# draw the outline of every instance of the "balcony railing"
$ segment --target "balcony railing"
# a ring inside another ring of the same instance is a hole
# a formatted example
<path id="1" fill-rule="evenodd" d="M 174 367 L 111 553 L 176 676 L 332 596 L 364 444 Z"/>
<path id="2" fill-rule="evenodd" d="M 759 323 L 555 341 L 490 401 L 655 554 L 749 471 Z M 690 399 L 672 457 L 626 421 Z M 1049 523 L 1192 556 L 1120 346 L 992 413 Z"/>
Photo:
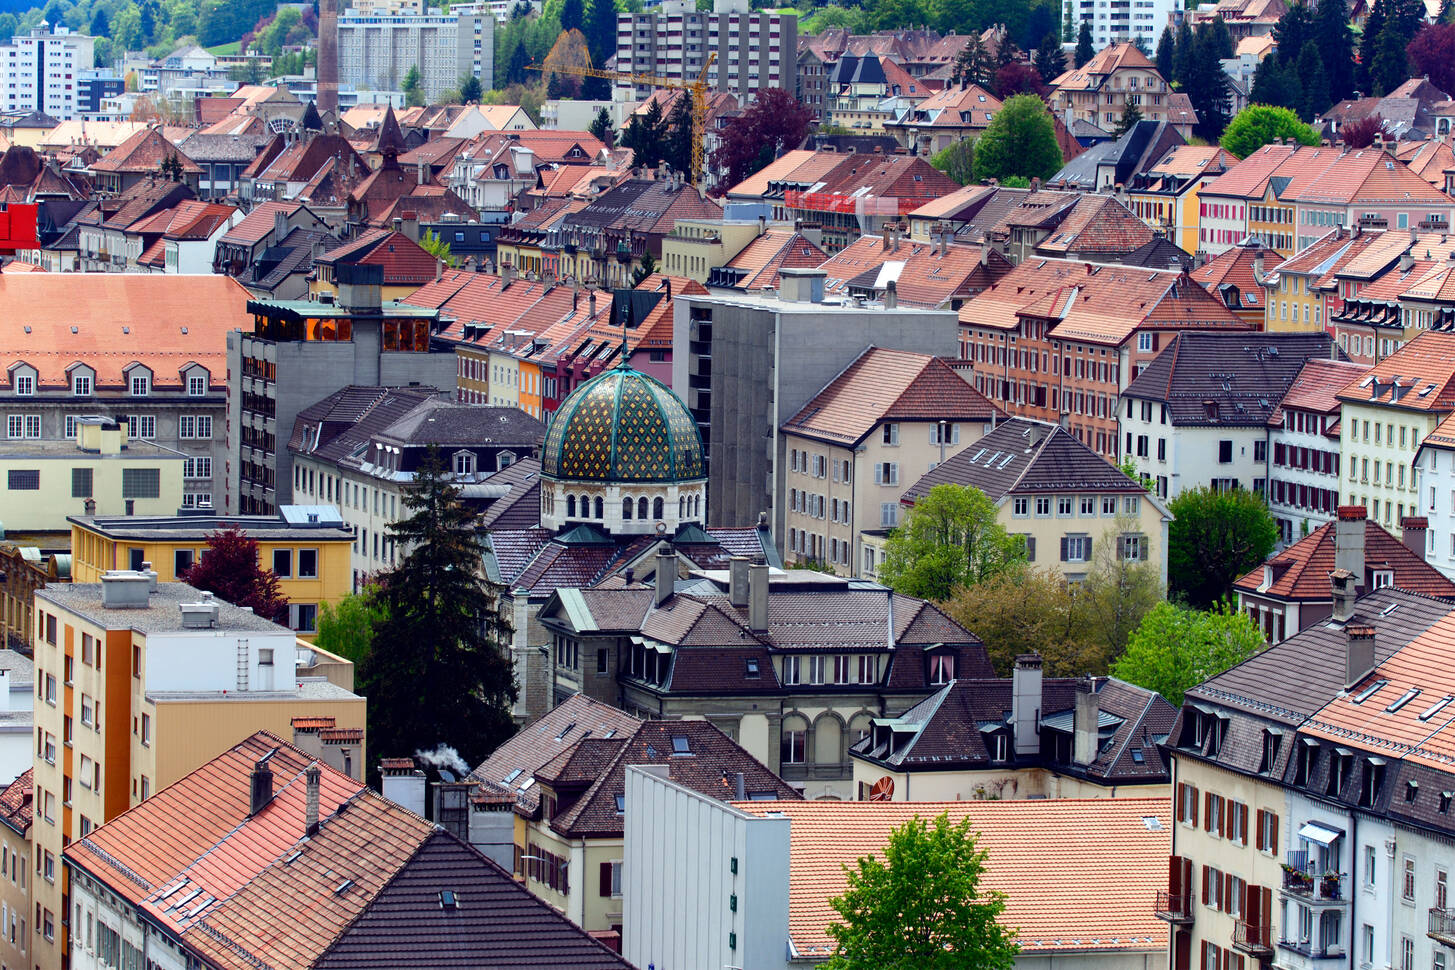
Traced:
<path id="1" fill-rule="evenodd" d="M 1342 960 L 1348 958 L 1344 947 L 1340 944 L 1308 940 L 1280 940 L 1278 944 L 1279 948 L 1288 950 L 1313 960 Z"/>
<path id="2" fill-rule="evenodd" d="M 1250 923 L 1242 919 L 1238 919 L 1235 924 L 1233 943 L 1234 949 L 1260 958 L 1272 956 L 1273 951 L 1270 928 Z"/>
<path id="3" fill-rule="evenodd" d="M 1187 925 L 1193 922 L 1193 905 L 1191 893 L 1174 893 L 1167 891 L 1158 891 L 1156 898 L 1154 915 L 1158 918 L 1172 923 Z"/>
<path id="4" fill-rule="evenodd" d="M 1333 870 L 1320 870 L 1304 852 L 1290 852 L 1283 867 L 1284 876 L 1282 887 L 1285 892 L 1316 902 L 1343 902 L 1347 899 L 1344 889 L 1344 875 Z"/>
<path id="5" fill-rule="evenodd" d="M 1437 942 L 1449 947 L 1455 948 L 1455 909 L 1443 908 L 1436 907 L 1429 910 L 1428 936 Z"/>

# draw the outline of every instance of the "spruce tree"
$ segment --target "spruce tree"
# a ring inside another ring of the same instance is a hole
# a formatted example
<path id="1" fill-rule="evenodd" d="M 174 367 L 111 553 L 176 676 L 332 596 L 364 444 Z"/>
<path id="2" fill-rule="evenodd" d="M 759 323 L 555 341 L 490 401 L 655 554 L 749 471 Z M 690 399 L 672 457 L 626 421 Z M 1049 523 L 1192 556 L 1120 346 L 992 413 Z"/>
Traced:
<path id="1" fill-rule="evenodd" d="M 616 133 L 609 114 L 605 107 L 601 107 L 589 127 L 589 132 L 608 148 L 614 147 Z"/>
<path id="2" fill-rule="evenodd" d="M 1299 79 L 1299 89 L 1300 93 L 1299 114 L 1306 121 L 1311 122 L 1329 108 L 1330 103 L 1329 96 L 1329 82 L 1316 44 L 1311 40 L 1305 44 L 1298 57 L 1295 70 Z"/>
<path id="3" fill-rule="evenodd" d="M 700 173 L 691 173 L 693 124 L 692 99 L 689 92 L 679 92 L 665 123 L 664 150 L 664 159 L 676 172 L 689 173 L 694 181 Z"/>
<path id="4" fill-rule="evenodd" d="M 1113 132 L 1114 136 L 1119 138 L 1131 130 L 1143 117 L 1137 105 L 1128 101 L 1125 106 L 1122 114 Z"/>
<path id="5" fill-rule="evenodd" d="M 1348 6 L 1346 0 L 1323 0 L 1318 7 L 1312 23 L 1313 36 L 1318 48 L 1322 66 L 1328 80 L 1330 104 L 1348 98 L 1354 89 L 1354 41 L 1348 18 Z"/>
<path id="6" fill-rule="evenodd" d="M 1080 68 L 1095 56 L 1095 51 L 1093 45 L 1090 20 L 1083 20 L 1079 32 L 1074 57 L 1074 66 Z"/>
<path id="7" fill-rule="evenodd" d="M 1374 80 L 1373 67 L 1379 48 L 1379 41 L 1386 19 L 1386 0 L 1377 0 L 1366 19 L 1360 44 L 1355 76 L 1356 89 L 1366 96 L 1373 95 Z"/>
<path id="8" fill-rule="evenodd" d="M 1060 43 L 1054 34 L 1047 34 L 1043 39 L 1034 56 L 1033 65 L 1040 74 L 1043 80 L 1049 85 L 1065 71 L 1065 55 Z"/>
<path id="9" fill-rule="evenodd" d="M 383 756 L 406 756 L 447 743 L 457 748 L 468 763 L 475 764 L 514 732 L 510 709 L 516 695 L 512 664 L 504 648 L 510 633 L 481 574 L 481 555 L 472 512 L 462 504 L 438 449 L 432 446 L 401 497 L 407 517 L 388 527 L 388 536 L 404 553 L 397 566 L 382 575 L 377 603 L 385 615 L 375 628 L 371 646 L 359 668 L 360 691 L 368 698 L 368 731 L 372 750 Z"/>
<path id="10" fill-rule="evenodd" d="M 1170 81 L 1174 75 L 1175 45 L 1175 37 L 1172 29 L 1163 29 L 1156 50 L 1155 61 L 1158 71 L 1164 79 Z"/>

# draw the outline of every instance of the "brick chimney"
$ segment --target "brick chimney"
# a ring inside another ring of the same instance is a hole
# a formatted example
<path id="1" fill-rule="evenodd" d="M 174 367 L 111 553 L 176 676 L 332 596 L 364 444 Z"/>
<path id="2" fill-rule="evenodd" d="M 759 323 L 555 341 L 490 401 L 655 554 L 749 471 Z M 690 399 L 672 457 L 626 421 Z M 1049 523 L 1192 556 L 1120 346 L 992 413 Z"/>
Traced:
<path id="1" fill-rule="evenodd" d="M 1351 625 L 1346 628 L 1346 667 L 1345 690 L 1350 689 L 1362 680 L 1375 666 L 1375 627 L 1367 625 Z"/>

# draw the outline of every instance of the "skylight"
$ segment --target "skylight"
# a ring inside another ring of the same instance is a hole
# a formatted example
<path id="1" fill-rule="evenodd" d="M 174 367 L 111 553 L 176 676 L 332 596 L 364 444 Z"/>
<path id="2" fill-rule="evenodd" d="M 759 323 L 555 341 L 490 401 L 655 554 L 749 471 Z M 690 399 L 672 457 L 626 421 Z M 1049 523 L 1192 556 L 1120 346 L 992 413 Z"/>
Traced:
<path id="1" fill-rule="evenodd" d="M 1353 699 L 1351 703 L 1358 704 L 1362 704 L 1389 683 L 1387 680 L 1377 680 Z"/>
<path id="2" fill-rule="evenodd" d="M 672 741 L 673 753 L 678 755 L 691 753 L 689 743 L 689 739 L 685 736 L 673 736 Z"/>
<path id="3" fill-rule="evenodd" d="M 455 910 L 459 908 L 459 899 L 455 892 L 451 890 L 441 890 L 439 894 L 440 908 L 446 910 Z"/>
<path id="4" fill-rule="evenodd" d="M 1437 701 L 1419 715 L 1419 720 L 1425 721 L 1430 719 L 1442 711 L 1448 705 L 1455 700 L 1455 696 L 1450 695 L 1446 695 Z"/>
<path id="5" fill-rule="evenodd" d="M 1392 713 L 1398 711 L 1421 693 L 1421 690 L 1417 688 L 1411 688 L 1385 708 L 1387 713 Z"/>
<path id="6" fill-rule="evenodd" d="M 619 793 L 614 796 L 615 806 L 615 810 L 617 814 L 624 814 L 625 806 L 625 794 Z"/>
<path id="7" fill-rule="evenodd" d="M 517 768 L 508 774 L 506 777 L 502 779 L 502 783 L 508 784 L 512 782 L 523 773 L 523 769 Z"/>

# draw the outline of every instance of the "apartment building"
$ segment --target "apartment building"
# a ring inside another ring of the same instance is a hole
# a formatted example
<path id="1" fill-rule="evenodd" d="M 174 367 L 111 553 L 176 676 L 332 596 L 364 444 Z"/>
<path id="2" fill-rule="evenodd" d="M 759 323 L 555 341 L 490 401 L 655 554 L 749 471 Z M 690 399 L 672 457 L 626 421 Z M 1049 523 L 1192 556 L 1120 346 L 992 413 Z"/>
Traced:
<path id="1" fill-rule="evenodd" d="M 477 6 L 443 12 L 410 3 L 411 10 L 364 9 L 351 6 L 338 15 L 338 83 L 362 90 L 399 91 L 410 68 L 418 68 L 422 92 L 427 102 L 436 100 L 445 91 L 458 89 L 463 77 L 472 76 L 489 85 L 493 77 L 495 16 Z"/>
<path id="2" fill-rule="evenodd" d="M 1287 544 L 1330 522 L 1339 503 L 1340 478 L 1339 391 L 1363 377 L 1367 367 L 1347 361 L 1310 357 L 1284 395 L 1279 409 L 1269 418 L 1269 456 L 1267 497 L 1269 508 L 1280 529 L 1280 542 Z"/>
<path id="3" fill-rule="evenodd" d="M 1166 0 L 1140 0 L 1140 2 L 1115 4 L 1109 8 L 1088 0 L 1067 0 L 1064 5 L 1063 17 L 1066 22 L 1076 24 L 1091 22 L 1093 47 L 1098 50 L 1119 42 L 1131 42 L 1145 50 L 1155 50 L 1163 31 L 1171 21 L 1174 12 L 1181 13 L 1181 9 Z"/>
<path id="4" fill-rule="evenodd" d="M 227 333 L 227 372 L 229 377 L 227 458 L 233 475 L 222 494 L 224 511 L 269 515 L 292 500 L 292 456 L 281 436 L 291 434 L 300 411 L 346 386 L 417 386 L 445 391 L 455 386 L 455 354 L 431 339 L 439 312 L 380 299 L 385 267 L 373 263 L 337 266 L 333 282 L 339 290 L 331 302 L 246 301 L 247 312 L 260 322 L 257 333 L 235 331 Z"/>
<path id="5" fill-rule="evenodd" d="M 714 90 L 734 95 L 745 105 L 754 99 L 759 89 L 778 88 L 794 92 L 798 82 L 798 46 L 797 15 L 750 8 L 747 0 L 714 0 L 711 12 L 701 12 L 695 3 L 684 0 L 668 0 L 641 13 L 618 13 L 616 71 L 695 81 L 706 67 L 709 86 Z M 614 94 L 617 101 L 643 101 L 652 94 L 652 88 L 618 80 Z M 709 68 L 707 58 L 714 52 L 717 58 Z"/>
<path id="6" fill-rule="evenodd" d="M 1357 506 L 1339 506 L 1336 520 L 1317 529 L 1234 582 L 1239 608 L 1252 618 L 1270 643 L 1276 643 L 1327 619 L 1335 606 L 1328 577 L 1330 570 L 1347 571 L 1349 584 L 1360 594 L 1387 586 L 1438 597 L 1455 597 L 1455 585 L 1425 560 L 1426 532 L 1419 518 L 1407 517 L 1403 522 L 1403 535 L 1397 538 L 1367 517 L 1367 509 Z"/>
<path id="7" fill-rule="evenodd" d="M 1124 390 L 1121 420 L 1123 454 L 1159 497 L 1174 498 L 1185 490 L 1208 486 L 1218 490 L 1249 489 L 1266 496 L 1269 483 L 1269 427 L 1286 393 L 1310 359 L 1328 358 L 1337 350 L 1328 334 L 1263 334 L 1255 342 L 1243 333 L 1186 333 L 1175 335 L 1167 348 Z"/>
<path id="8" fill-rule="evenodd" d="M 52 585 L 37 591 L 35 611 L 36 749 L 33 839 L 36 964 L 58 968 L 68 954 L 69 892 L 60 861 L 64 847 L 178 780 L 261 727 L 289 735 L 294 716 L 332 716 L 338 726 L 356 731 L 354 765 L 361 771 L 364 757 L 364 699 L 352 692 L 352 666 L 338 660 L 336 675 L 346 686 L 312 675 L 293 632 L 181 583 L 158 583 L 155 574 L 118 569 L 103 575 L 100 582 Z"/>
<path id="9" fill-rule="evenodd" d="M 841 575 L 862 576 L 861 565 L 873 569 L 869 551 L 861 550 L 858 538 L 866 530 L 891 528 L 899 522 L 899 499 L 905 484 L 979 440 L 1001 415 L 987 400 L 939 357 L 870 347 L 780 428 L 788 458 L 776 493 L 786 496 L 786 533 L 783 539 L 785 562 L 809 564 Z"/>
<path id="10" fill-rule="evenodd" d="M 83 72 L 93 69 L 93 37 L 75 33 L 62 24 L 51 25 L 43 21 L 25 34 L 16 35 L 0 48 L 0 82 L 0 109 L 9 112 L 40 112 L 60 121 L 80 119 L 84 108 L 80 79 Z"/>
<path id="11" fill-rule="evenodd" d="M 1427 541 L 1426 560 L 1447 576 L 1455 578 L 1455 423 L 1448 417 L 1424 438 L 1415 452 L 1413 471 L 1421 482 L 1419 499 L 1412 513 L 1425 519 L 1427 524 Z"/>
<path id="12" fill-rule="evenodd" d="M 1347 504 L 1365 505 L 1372 519 L 1389 528 L 1397 528 L 1407 515 L 1418 515 L 1420 483 L 1413 462 L 1423 440 L 1455 409 L 1455 333 L 1425 331 L 1368 370 L 1364 376 L 1338 393 L 1341 409 L 1341 463 L 1343 467 L 1343 495 Z"/>
<path id="13" fill-rule="evenodd" d="M 902 491 L 901 503 L 910 507 L 940 484 L 980 488 L 997 507 L 997 521 L 1008 532 L 1023 539 L 1028 562 L 1061 572 L 1070 582 L 1081 582 L 1107 549 L 1118 560 L 1156 562 L 1164 584 L 1166 579 L 1167 531 L 1171 516 L 1162 500 L 1059 425 L 1013 417 L 997 425 L 971 447 L 948 458 Z M 873 578 L 882 564 L 889 530 L 881 528 L 862 533 L 865 574 Z"/>
<path id="14" fill-rule="evenodd" d="M 221 501 L 227 365 L 223 350 L 226 334 L 253 328 L 245 309 L 246 291 L 225 277 L 31 273 L 0 277 L 0 298 L 12 313 L 4 350 L 10 372 L 0 391 L 9 442 L 74 451 L 81 417 L 106 416 L 125 426 L 129 446 L 159 448 L 183 458 L 181 500 L 151 511 L 173 513 L 178 507 L 207 508 Z M 77 494 L 65 513 L 81 514 L 84 495 Z M 124 513 L 124 507 L 101 506 L 102 513 Z M 62 493 L 52 491 L 46 500 L 58 503 Z M 18 518 L 7 515 L 7 526 L 19 527 Z"/>
<path id="15" fill-rule="evenodd" d="M 1012 414 L 1057 424 L 1064 414 L 1074 435 L 1105 458 L 1122 456 L 1118 432 L 1123 392 L 1179 332 L 1192 330 L 1249 332 L 1249 325 L 1183 273 L 1058 259 L 1029 259 L 960 307 L 960 369 L 970 374 L 975 384 L 993 403 Z"/>
<path id="16" fill-rule="evenodd" d="M 956 338 L 952 312 L 883 307 L 867 313 L 849 304 L 825 302 L 823 294 L 825 275 L 822 269 L 782 268 L 777 294 L 679 294 L 673 299 L 672 386 L 683 396 L 701 435 L 708 464 L 708 502 L 714 522 L 727 526 L 751 527 L 768 511 L 774 536 L 786 535 L 787 476 L 775 473 L 791 459 L 779 429 L 869 346 L 942 356 L 953 356 Z"/>
<path id="17" fill-rule="evenodd" d="M 33 819 L 33 770 L 28 768 L 0 792 L 0 966 L 20 970 L 31 965 L 31 932 L 32 927 L 30 886 L 31 830 Z"/>
<path id="18" fill-rule="evenodd" d="M 1220 147 L 1212 146 L 1180 145 L 1169 150 L 1148 168 L 1135 174 L 1126 183 L 1128 205 L 1136 215 L 1151 225 L 1163 229 L 1177 246 L 1190 254 L 1198 251 L 1199 204 L 1201 190 L 1238 162 L 1235 156 Z"/>
<path id="19" fill-rule="evenodd" d="M 1332 579 L 1333 610 L 1329 622 L 1315 624 L 1188 692 L 1167 747 L 1173 762 L 1175 827 L 1168 890 L 1157 895 L 1156 913 L 1172 925 L 1171 966 L 1180 968 L 1274 961 L 1280 966 L 1311 969 L 1335 961 L 1361 966 L 1440 967 L 1450 958 L 1449 857 L 1449 720 L 1439 718 L 1455 686 L 1441 657 L 1453 620 L 1447 602 L 1390 587 L 1359 597 L 1338 569 Z"/>
<path id="20" fill-rule="evenodd" d="M 1099 52 L 1081 67 L 1068 70 L 1052 82 L 1051 108 L 1060 117 L 1088 122 L 1108 131 L 1113 130 L 1121 120 L 1128 106 L 1135 106 L 1147 121 L 1165 121 L 1169 119 L 1170 88 L 1153 63 L 1133 41 L 1110 38 L 1098 45 Z M 1145 26 L 1158 33 L 1166 21 L 1165 16 L 1161 19 Z M 1125 13 L 1127 8 L 1119 6 L 1112 13 Z M 1156 3 L 1166 0 L 1141 0 Z"/>

